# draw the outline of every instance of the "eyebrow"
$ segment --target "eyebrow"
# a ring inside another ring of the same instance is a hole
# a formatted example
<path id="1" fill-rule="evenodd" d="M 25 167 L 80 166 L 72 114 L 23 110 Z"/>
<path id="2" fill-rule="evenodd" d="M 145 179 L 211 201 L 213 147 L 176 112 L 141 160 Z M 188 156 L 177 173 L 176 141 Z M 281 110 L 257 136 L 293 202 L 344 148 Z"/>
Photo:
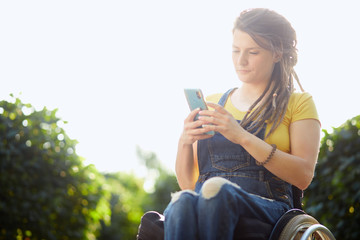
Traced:
<path id="1" fill-rule="evenodd" d="M 257 49 L 258 50 L 263 48 L 260 47 L 252 47 L 248 48 L 245 49 L 249 50 L 253 50 Z M 232 44 L 232 48 L 239 48 L 237 46 L 233 45 Z"/>

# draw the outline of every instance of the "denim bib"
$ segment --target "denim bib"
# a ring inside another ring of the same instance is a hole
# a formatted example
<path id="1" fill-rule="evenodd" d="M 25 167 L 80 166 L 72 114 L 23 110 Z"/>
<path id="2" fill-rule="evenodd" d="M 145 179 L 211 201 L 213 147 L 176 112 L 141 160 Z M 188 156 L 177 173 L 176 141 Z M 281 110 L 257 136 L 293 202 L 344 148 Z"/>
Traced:
<path id="1" fill-rule="evenodd" d="M 198 156 L 199 172 L 200 174 L 194 191 L 199 192 L 204 182 L 208 179 L 217 176 L 225 178 L 238 185 L 244 190 L 251 194 L 259 195 L 259 196 L 284 202 L 291 206 L 293 201 L 292 190 L 290 184 L 280 179 L 274 175 L 264 167 L 257 165 L 255 160 L 241 145 L 235 144 L 228 140 L 221 134 L 216 132 L 214 136 L 208 139 L 198 141 Z M 235 89 L 230 89 L 221 97 L 218 104 L 224 107 L 230 93 Z M 263 140 L 264 139 L 266 126 L 264 126 L 256 136 Z M 250 133 L 255 133 L 256 129 Z"/>

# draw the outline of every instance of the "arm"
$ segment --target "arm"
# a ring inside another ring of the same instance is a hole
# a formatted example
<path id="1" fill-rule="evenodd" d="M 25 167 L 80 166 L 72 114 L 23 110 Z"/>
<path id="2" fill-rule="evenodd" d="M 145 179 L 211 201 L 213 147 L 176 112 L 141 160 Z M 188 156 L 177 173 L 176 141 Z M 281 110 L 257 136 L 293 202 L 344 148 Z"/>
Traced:
<path id="1" fill-rule="evenodd" d="M 312 180 L 317 159 L 320 141 L 320 125 L 318 121 L 313 119 L 307 119 L 295 122 L 290 125 L 290 131 L 291 153 L 287 153 L 277 150 L 272 158 L 268 163 L 264 165 L 270 172 L 287 182 L 303 190 L 308 187 Z M 265 160 L 273 148 L 268 143 L 247 132 L 246 132 L 243 137 L 237 141 L 256 159 L 260 162 L 266 161 Z"/>
<path id="2" fill-rule="evenodd" d="M 198 178 L 199 174 L 198 164 L 197 159 L 197 141 L 203 139 L 209 138 L 212 136 L 204 133 L 208 132 L 203 128 L 198 128 L 204 124 L 204 122 L 199 120 L 197 121 L 192 121 L 196 115 L 200 110 L 198 109 L 191 112 L 184 122 L 184 129 L 182 133 L 178 143 L 178 148 L 175 169 L 178 182 L 179 185 L 182 190 L 189 189 L 193 190 L 195 188 L 195 184 Z"/>
<path id="3" fill-rule="evenodd" d="M 294 122 L 290 125 L 291 154 L 277 150 L 270 161 L 264 166 L 275 175 L 287 182 L 303 190 L 307 188 L 313 177 L 316 162 L 320 143 L 320 125 L 318 121 L 313 119 L 307 119 Z M 204 116 L 199 119 L 214 124 L 206 126 L 206 130 L 212 130 L 217 131 L 224 135 L 227 139 L 244 147 L 257 161 L 262 162 L 268 157 L 272 149 L 271 145 L 253 135 L 242 128 L 232 116 L 232 115 L 220 106 L 216 104 L 208 103 L 212 107 L 217 111 L 205 111 L 199 112 L 212 117 Z"/>
<path id="4" fill-rule="evenodd" d="M 178 146 L 178 149 L 175 168 L 177 180 L 179 185 L 182 190 L 189 189 L 193 190 L 195 188 L 195 184 L 199 175 L 199 171 L 198 166 L 196 155 L 196 151 L 197 150 L 193 149 L 197 143 L 196 141 L 193 145 L 188 145 L 184 144 L 180 139 Z"/>

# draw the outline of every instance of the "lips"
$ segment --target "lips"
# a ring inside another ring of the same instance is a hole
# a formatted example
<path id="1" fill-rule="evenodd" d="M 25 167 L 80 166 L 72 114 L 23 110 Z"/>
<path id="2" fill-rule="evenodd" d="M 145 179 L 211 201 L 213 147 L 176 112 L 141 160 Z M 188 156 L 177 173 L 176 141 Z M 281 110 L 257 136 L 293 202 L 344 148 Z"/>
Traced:
<path id="1" fill-rule="evenodd" d="M 245 73 L 249 73 L 251 71 L 249 70 L 243 69 L 239 69 L 235 71 L 237 71 L 237 72 L 245 74 Z"/>

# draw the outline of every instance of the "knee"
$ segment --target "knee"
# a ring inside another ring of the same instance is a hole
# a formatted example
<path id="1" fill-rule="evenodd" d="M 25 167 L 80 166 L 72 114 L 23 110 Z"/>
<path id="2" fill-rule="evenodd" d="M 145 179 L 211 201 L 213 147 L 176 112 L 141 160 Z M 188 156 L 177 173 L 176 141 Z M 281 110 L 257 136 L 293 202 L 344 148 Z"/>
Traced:
<path id="1" fill-rule="evenodd" d="M 201 193 L 202 193 L 203 198 L 208 199 L 215 197 L 223 187 L 224 186 L 228 185 L 229 186 L 234 186 L 238 188 L 238 185 L 237 185 L 233 183 L 228 180 L 221 177 L 213 177 L 206 181 L 202 187 Z"/>
<path id="2" fill-rule="evenodd" d="M 191 190 L 184 190 L 172 194 L 171 198 L 171 202 L 172 204 L 180 200 L 181 201 L 191 201 L 192 198 L 197 195 L 197 193 Z"/>
<path id="3" fill-rule="evenodd" d="M 172 194 L 172 198 L 170 203 L 167 207 L 164 213 L 164 214 L 167 220 L 172 219 L 178 221 L 181 219 L 193 214 L 196 201 L 197 195 L 194 191 L 186 190 L 184 191 L 177 192 Z"/>

